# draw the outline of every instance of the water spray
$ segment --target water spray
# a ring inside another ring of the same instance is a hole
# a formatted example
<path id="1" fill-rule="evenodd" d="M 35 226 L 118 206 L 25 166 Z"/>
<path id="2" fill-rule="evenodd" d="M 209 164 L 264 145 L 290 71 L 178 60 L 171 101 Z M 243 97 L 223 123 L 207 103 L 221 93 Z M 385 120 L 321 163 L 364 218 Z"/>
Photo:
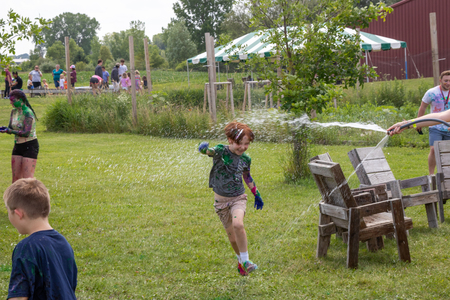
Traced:
<path id="1" fill-rule="evenodd" d="M 400 129 L 408 128 L 408 127 L 417 123 L 425 122 L 428 121 L 441 123 L 449 127 L 450 127 L 450 124 L 442 120 L 438 119 L 428 119 L 428 118 L 426 119 L 415 120 L 413 121 L 405 124 L 401 126 L 400 125 Z M 395 129 L 391 129 L 392 130 L 388 131 L 388 134 L 394 130 Z"/>

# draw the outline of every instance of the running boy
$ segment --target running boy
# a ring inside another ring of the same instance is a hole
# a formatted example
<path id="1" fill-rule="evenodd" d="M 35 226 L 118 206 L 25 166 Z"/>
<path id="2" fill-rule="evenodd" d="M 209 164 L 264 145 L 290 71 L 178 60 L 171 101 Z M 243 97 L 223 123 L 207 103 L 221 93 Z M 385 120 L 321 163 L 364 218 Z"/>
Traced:
<path id="1" fill-rule="evenodd" d="M 252 178 L 250 174 L 251 158 L 244 153 L 254 139 L 254 135 L 250 128 L 245 124 L 237 122 L 231 122 L 225 128 L 225 133 L 227 137 L 229 145 L 228 146 L 220 144 L 210 149 L 208 142 L 202 142 L 198 149 L 200 153 L 213 157 L 213 166 L 210 174 L 209 183 L 209 187 L 213 188 L 215 199 L 214 207 L 225 229 L 232 247 L 235 252 L 238 259 L 238 271 L 240 275 L 245 276 L 249 273 L 257 269 L 257 265 L 249 260 L 247 245 L 247 238 L 243 221 L 246 209 L 247 197 L 245 193 L 245 188 L 242 181 L 242 177 L 255 197 L 255 202 L 254 206 L 257 210 L 262 209 L 264 204 Z"/>
<path id="2" fill-rule="evenodd" d="M 51 227 L 48 220 L 50 209 L 50 197 L 47 189 L 42 182 L 33 178 L 24 178 L 18 180 L 7 188 L 3 196 L 10 222 L 20 233 L 30 235 L 17 244 L 13 252 L 12 261 L 12 269 L 7 299 L 71 299 L 76 300 L 75 291 L 77 283 L 77 269 L 72 248 L 65 238 Z"/>

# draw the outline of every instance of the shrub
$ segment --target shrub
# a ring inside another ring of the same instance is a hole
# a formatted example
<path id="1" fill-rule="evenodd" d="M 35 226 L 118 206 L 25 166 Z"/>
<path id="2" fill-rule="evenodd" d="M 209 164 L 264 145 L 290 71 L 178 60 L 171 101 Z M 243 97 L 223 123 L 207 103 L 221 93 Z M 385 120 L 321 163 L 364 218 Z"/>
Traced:
<path id="1" fill-rule="evenodd" d="M 80 61 L 75 64 L 75 65 L 77 72 L 85 71 L 86 67 L 86 63 L 82 61 Z"/>
<path id="2" fill-rule="evenodd" d="M 46 61 L 40 65 L 40 70 L 44 73 L 50 73 L 55 69 L 56 63 L 52 61 L 48 60 L 49 61 Z"/>

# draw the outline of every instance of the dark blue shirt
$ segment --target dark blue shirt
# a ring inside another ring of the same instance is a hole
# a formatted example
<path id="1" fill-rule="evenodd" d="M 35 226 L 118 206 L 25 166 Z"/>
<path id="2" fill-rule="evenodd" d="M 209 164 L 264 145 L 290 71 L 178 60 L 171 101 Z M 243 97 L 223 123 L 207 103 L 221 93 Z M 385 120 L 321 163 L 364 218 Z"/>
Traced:
<path id="1" fill-rule="evenodd" d="M 8 298 L 21 297 L 28 297 L 29 300 L 44 299 L 63 299 L 76 300 L 75 291 L 77 283 L 77 268 L 74 257 L 74 253 L 70 245 L 64 237 L 55 230 L 47 230 L 45 231 L 39 231 L 32 234 L 18 243 L 14 250 L 12 258 L 12 269 L 8 293 Z"/>

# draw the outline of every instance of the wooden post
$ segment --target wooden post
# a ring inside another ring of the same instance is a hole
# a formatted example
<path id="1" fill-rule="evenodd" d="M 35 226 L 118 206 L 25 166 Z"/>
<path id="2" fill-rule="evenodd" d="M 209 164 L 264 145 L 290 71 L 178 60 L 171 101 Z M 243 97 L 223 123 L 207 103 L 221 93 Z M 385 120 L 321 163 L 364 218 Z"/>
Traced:
<path id="1" fill-rule="evenodd" d="M 230 100 L 231 110 L 233 118 L 235 117 L 234 105 L 233 90 L 233 85 L 230 81 L 229 87 L 230 85 Z"/>
<path id="2" fill-rule="evenodd" d="M 395 237 L 396 239 L 399 258 L 402 261 L 411 262 L 411 258 L 410 255 L 408 242 L 406 228 L 404 221 L 404 215 L 403 206 L 401 200 L 397 199 L 398 200 L 394 200 L 390 203 L 395 232 Z"/>
<path id="3" fill-rule="evenodd" d="M 132 105 L 133 121 L 134 125 L 137 125 L 137 111 L 136 96 L 135 75 L 134 53 L 134 45 L 133 36 L 129 36 L 129 45 L 130 63 L 130 67 L 131 81 L 132 85 L 131 85 Z"/>
<path id="4" fill-rule="evenodd" d="M 268 104 L 268 100 L 269 96 L 267 93 L 265 96 L 265 108 L 267 109 Z"/>
<path id="5" fill-rule="evenodd" d="M 244 97 L 242 111 L 245 112 L 246 101 L 247 95 L 247 83 L 245 80 L 244 85 Z"/>
<path id="6" fill-rule="evenodd" d="M 433 70 L 434 86 L 440 85 L 439 84 L 440 74 L 439 67 L 439 63 L 438 42 L 437 34 L 436 17 L 436 13 L 434 12 L 429 14 L 430 22 L 431 43 L 432 53 L 432 62 Z"/>
<path id="7" fill-rule="evenodd" d="M 217 120 L 216 111 L 216 91 L 215 87 L 214 82 L 216 82 L 215 69 L 215 62 L 214 43 L 214 39 L 209 33 L 205 33 L 205 40 L 207 56 L 208 71 L 209 79 L 209 88 L 210 102 L 210 106 L 211 118 L 215 124 Z"/>
<path id="8" fill-rule="evenodd" d="M 207 90 L 208 102 L 208 106 L 210 115 L 212 115 L 211 100 L 211 91 L 209 85 L 209 83 L 206 83 Z"/>
<path id="9" fill-rule="evenodd" d="M 65 50 L 66 62 L 67 78 L 67 93 L 68 103 L 71 104 L 72 102 L 72 96 L 70 72 L 70 55 L 69 42 L 69 38 L 67 35 L 65 38 Z"/>
<path id="10" fill-rule="evenodd" d="M 360 221 L 360 211 L 356 208 L 350 208 L 349 213 L 349 228 L 348 233 L 347 256 L 347 267 L 356 269 L 358 266 L 359 239 Z"/>
<path id="11" fill-rule="evenodd" d="M 151 97 L 152 88 L 151 73 L 149 57 L 148 44 L 148 39 L 146 38 L 144 38 L 145 59 L 146 67 L 147 78 L 148 88 L 148 92 Z"/>
<path id="12" fill-rule="evenodd" d="M 270 108 L 273 108 L 273 92 L 271 92 L 270 95 Z"/>
<path id="13" fill-rule="evenodd" d="M 248 110 L 251 111 L 251 83 L 249 83 L 247 84 L 248 88 L 247 86 L 248 98 Z"/>
<path id="14" fill-rule="evenodd" d="M 225 105 L 226 111 L 228 111 L 229 94 L 229 92 L 230 84 L 227 84 L 226 87 L 226 98 L 225 102 L 226 100 Z"/>
<path id="15" fill-rule="evenodd" d="M 204 90 L 204 100 L 203 109 L 203 113 L 207 112 L 206 111 L 206 107 L 207 95 L 207 83 L 205 83 Z"/>

